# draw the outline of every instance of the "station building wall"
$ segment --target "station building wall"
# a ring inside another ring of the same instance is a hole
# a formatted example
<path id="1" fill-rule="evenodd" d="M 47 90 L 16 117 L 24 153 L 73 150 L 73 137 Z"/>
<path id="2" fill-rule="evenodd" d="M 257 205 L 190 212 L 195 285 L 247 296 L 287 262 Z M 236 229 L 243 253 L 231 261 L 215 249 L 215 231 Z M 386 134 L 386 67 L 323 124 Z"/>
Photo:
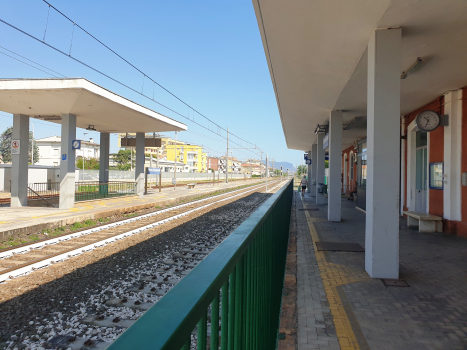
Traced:
<path id="1" fill-rule="evenodd" d="M 443 217 L 443 232 L 467 237 L 467 186 L 460 186 L 461 193 L 460 195 L 461 215 L 460 220 L 454 220 L 448 219 L 448 213 L 445 213 L 446 203 L 453 194 L 446 191 L 446 188 L 442 190 L 428 188 L 428 213 Z M 445 127 L 441 126 L 429 133 L 428 142 L 428 163 L 443 162 L 445 167 L 444 173 L 447 173 L 446 164 L 450 164 L 445 158 L 445 141 L 450 142 L 446 140 Z M 467 172 L 467 87 L 462 88 L 461 119 L 462 124 L 461 149 L 461 173 Z M 405 121 L 403 138 L 407 139 L 410 125 L 419 113 L 425 110 L 433 110 L 437 112 L 441 115 L 445 114 L 445 108 L 446 102 L 445 96 L 439 96 L 428 104 L 404 116 Z M 407 189 L 408 181 L 408 160 L 409 144 L 405 141 L 405 146 L 403 150 L 405 159 L 404 164 L 405 169 L 403 180 L 405 189 Z M 404 210 L 409 210 L 409 191 L 405 190 L 402 198 Z M 461 174 L 458 174 L 458 182 L 461 182 Z M 452 181 L 448 177 L 446 181 Z M 449 121 L 451 123 L 451 115 Z"/>

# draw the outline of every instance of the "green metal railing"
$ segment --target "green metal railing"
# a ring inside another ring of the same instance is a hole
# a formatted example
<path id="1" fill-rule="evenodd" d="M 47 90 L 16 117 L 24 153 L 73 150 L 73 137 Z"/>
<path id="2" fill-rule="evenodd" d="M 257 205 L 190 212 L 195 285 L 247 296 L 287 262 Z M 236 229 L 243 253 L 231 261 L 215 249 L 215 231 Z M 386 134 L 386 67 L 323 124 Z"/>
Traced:
<path id="1" fill-rule="evenodd" d="M 84 182 L 75 182 L 75 201 L 91 200 L 95 199 L 112 197 L 130 195 L 136 195 L 136 182 L 117 181 L 113 181 L 106 183 L 101 183 L 97 181 L 88 181 Z"/>
<path id="2" fill-rule="evenodd" d="M 288 241 L 293 189 L 293 182 L 291 181 L 274 194 L 213 251 L 113 343 L 108 349 L 190 350 L 191 346 L 191 334 L 197 328 L 197 349 L 247 350 L 276 349 Z M 208 322 L 210 318 L 211 335 L 208 337 Z"/>

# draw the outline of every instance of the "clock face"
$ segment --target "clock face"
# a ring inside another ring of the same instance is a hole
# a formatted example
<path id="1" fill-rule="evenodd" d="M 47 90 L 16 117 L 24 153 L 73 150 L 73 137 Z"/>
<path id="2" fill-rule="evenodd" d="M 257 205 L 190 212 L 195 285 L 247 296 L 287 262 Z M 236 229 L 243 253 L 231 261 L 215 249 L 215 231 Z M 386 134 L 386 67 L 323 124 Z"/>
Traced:
<path id="1" fill-rule="evenodd" d="M 439 127 L 441 120 L 439 114 L 435 112 L 430 110 L 428 110 L 421 112 L 416 118 L 416 124 L 421 131 L 429 132 L 434 130 Z"/>

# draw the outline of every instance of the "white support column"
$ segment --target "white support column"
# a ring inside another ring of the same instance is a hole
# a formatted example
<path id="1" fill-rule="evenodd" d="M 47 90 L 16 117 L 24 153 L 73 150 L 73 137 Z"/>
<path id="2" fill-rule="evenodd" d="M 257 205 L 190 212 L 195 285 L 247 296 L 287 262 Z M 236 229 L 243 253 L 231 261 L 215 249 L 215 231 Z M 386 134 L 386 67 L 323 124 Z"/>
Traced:
<path id="1" fill-rule="evenodd" d="M 312 196 L 316 196 L 316 188 L 317 168 L 317 144 L 313 144 L 312 146 L 311 153 L 312 164 L 311 165 L 311 179 L 308 180 L 309 184 L 310 192 Z"/>
<path id="2" fill-rule="evenodd" d="M 100 152 L 99 165 L 99 182 L 101 183 L 108 184 L 109 180 L 109 164 L 110 142 L 110 134 L 105 132 L 100 132 L 100 147 L 99 154 Z M 99 192 L 102 194 L 108 195 L 108 185 L 103 185 L 105 186 L 100 186 Z"/>
<path id="3" fill-rule="evenodd" d="M 368 57 L 367 116 L 368 120 L 367 129 L 367 149 L 366 218 L 365 269 L 371 278 L 399 278 L 399 186 L 400 92 L 401 56 L 401 28 L 392 29 L 377 29 L 372 33 L 368 46 Z"/>
<path id="4" fill-rule="evenodd" d="M 313 193 L 315 192 L 311 192 L 312 185 L 312 164 L 308 164 L 307 167 L 307 175 L 308 187 L 307 192 L 309 193 Z M 307 152 L 308 159 L 312 160 L 312 154 L 311 150 Z"/>
<path id="5" fill-rule="evenodd" d="M 75 150 L 72 149 L 72 142 L 76 137 L 76 116 L 72 114 L 62 114 L 61 135 L 61 151 L 60 174 L 60 186 L 59 209 L 69 209 L 73 207 L 75 202 Z"/>
<path id="6" fill-rule="evenodd" d="M 144 152 L 145 148 L 145 133 L 136 133 L 136 151 L 135 175 L 136 187 L 136 191 L 139 196 L 144 196 L 144 176 L 145 156 Z"/>
<path id="7" fill-rule="evenodd" d="M 325 178 L 325 152 L 323 148 L 323 139 L 325 135 L 322 133 L 318 133 L 317 135 L 316 168 L 316 191 L 315 189 L 316 197 L 316 204 L 324 204 L 325 202 L 324 193 L 318 193 L 318 188 L 319 190 L 318 184 L 324 184 Z"/>
<path id="8" fill-rule="evenodd" d="M 28 173 L 28 162 L 29 140 L 29 116 L 18 114 L 13 116 L 13 125 L 12 140 L 19 140 L 20 145 L 19 150 L 20 148 L 19 154 L 12 153 L 11 191 L 11 207 L 18 207 L 27 206 L 27 195 Z"/>
<path id="9" fill-rule="evenodd" d="M 332 111 L 330 115 L 329 124 L 329 168 L 328 191 L 328 221 L 341 221 L 341 185 L 342 163 L 342 111 Z"/>
<path id="10" fill-rule="evenodd" d="M 444 127 L 444 177 L 443 214 L 444 218 L 449 220 L 458 221 L 462 221 L 461 206 L 461 195 L 462 191 L 461 180 L 462 134 L 462 89 L 456 91 L 452 91 L 445 94 L 444 101 L 444 114 L 449 116 L 449 125 Z"/>

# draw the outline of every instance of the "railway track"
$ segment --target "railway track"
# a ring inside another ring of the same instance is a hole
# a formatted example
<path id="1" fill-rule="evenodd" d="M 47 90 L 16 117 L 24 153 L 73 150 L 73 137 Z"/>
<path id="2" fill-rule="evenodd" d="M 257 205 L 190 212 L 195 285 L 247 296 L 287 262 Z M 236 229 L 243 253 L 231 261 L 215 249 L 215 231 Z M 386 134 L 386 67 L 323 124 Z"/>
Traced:
<path id="1" fill-rule="evenodd" d="M 10 280 L 67 259 L 134 235 L 209 207 L 258 190 L 266 186 L 265 183 L 258 185 L 175 206 L 143 214 L 127 219 L 123 219 L 110 223 L 66 234 L 53 238 L 48 238 L 32 243 L 25 244 L 0 251 L 0 282 Z M 272 191 L 281 184 L 280 180 L 270 181 L 268 186 Z"/>

